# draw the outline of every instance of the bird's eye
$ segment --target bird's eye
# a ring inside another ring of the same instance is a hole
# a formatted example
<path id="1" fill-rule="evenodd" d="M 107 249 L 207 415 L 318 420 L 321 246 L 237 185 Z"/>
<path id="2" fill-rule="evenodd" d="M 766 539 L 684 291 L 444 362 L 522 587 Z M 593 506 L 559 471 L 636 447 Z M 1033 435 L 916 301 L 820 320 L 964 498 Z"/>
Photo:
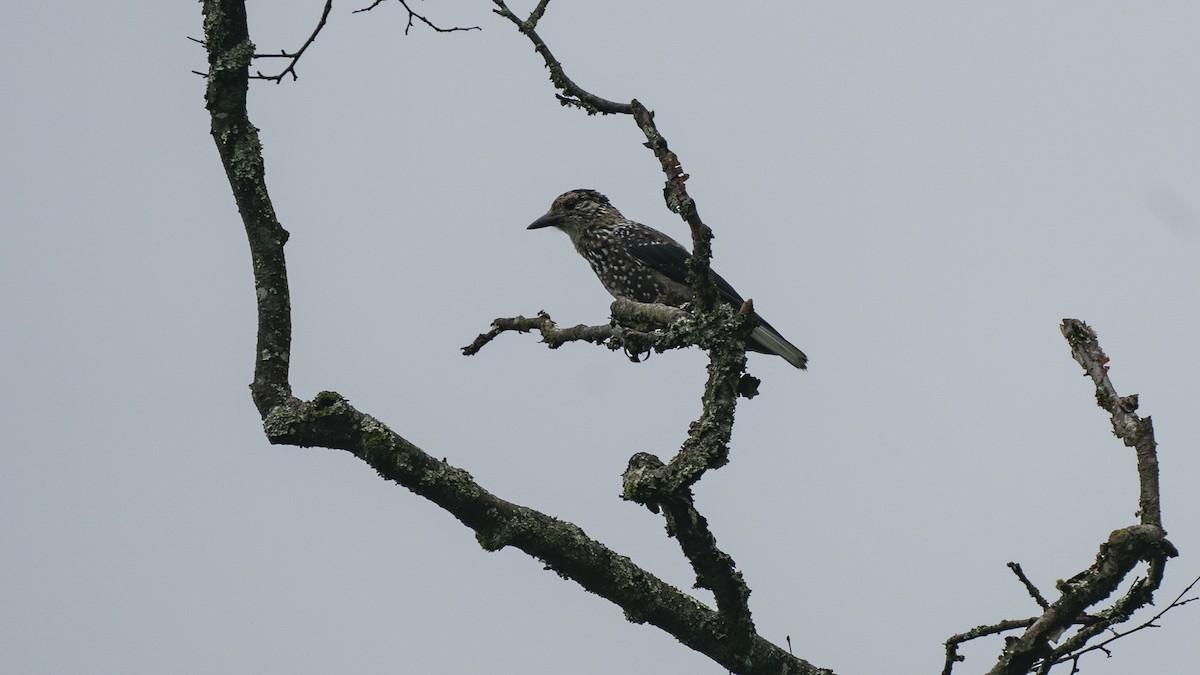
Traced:
<path id="1" fill-rule="evenodd" d="M 574 210 L 578 208 L 579 204 L 579 200 L 570 200 L 563 205 L 568 210 Z"/>

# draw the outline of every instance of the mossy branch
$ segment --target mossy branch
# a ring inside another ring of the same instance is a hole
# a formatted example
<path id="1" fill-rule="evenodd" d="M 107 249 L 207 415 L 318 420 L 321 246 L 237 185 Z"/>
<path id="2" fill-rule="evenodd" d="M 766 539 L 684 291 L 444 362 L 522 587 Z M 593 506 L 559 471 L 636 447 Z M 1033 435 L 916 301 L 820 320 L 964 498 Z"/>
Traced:
<path id="1" fill-rule="evenodd" d="M 277 219 L 265 183 L 263 154 L 257 131 L 247 116 L 246 99 L 254 48 L 248 33 L 244 0 L 203 0 L 205 43 L 209 56 L 206 98 L 215 142 L 243 222 L 251 252 L 258 310 L 258 336 L 251 394 L 263 420 L 264 432 L 271 443 L 344 449 L 371 466 L 382 476 L 437 504 L 474 531 L 481 546 L 490 551 L 513 546 L 542 561 L 551 570 L 620 606 L 631 621 L 651 623 L 733 672 L 773 675 L 783 672 L 810 675 L 830 673 L 790 654 L 731 620 L 722 594 L 717 596 L 721 611 L 714 611 L 591 538 L 574 525 L 492 495 L 463 470 L 427 454 L 371 416 L 357 410 L 337 392 L 321 392 L 310 402 L 293 397 L 289 380 L 291 317 L 284 246 L 289 236 Z M 548 316 L 517 323 L 528 328 L 553 328 Z M 633 308 L 630 314 L 645 317 L 650 310 Z"/>

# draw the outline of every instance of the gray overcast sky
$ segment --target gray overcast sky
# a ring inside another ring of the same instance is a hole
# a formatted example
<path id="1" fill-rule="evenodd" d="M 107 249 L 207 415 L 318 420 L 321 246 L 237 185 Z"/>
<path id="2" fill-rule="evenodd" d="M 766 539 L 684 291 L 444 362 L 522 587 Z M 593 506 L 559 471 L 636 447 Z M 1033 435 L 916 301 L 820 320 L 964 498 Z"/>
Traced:
<path id="1" fill-rule="evenodd" d="M 1063 316 L 1085 319 L 1099 332 L 1119 391 L 1138 394 L 1160 440 L 1165 526 L 1184 556 L 1170 566 L 1160 605 L 1200 573 L 1200 430 L 1193 357 L 1200 326 L 1200 4 L 1192 2 L 819 3 L 555 2 L 540 29 L 576 81 L 610 100 L 643 100 L 682 159 L 703 218 L 717 230 L 715 266 L 812 360 L 805 374 L 772 357 L 750 357 L 763 394 L 740 408 L 731 464 L 701 482 L 696 494 L 720 541 L 746 575 L 760 632 L 837 673 L 938 673 L 947 635 L 1036 610 L 1004 563 L 1017 560 L 1044 591 L 1088 565 L 1110 530 L 1133 523 L 1137 492 L 1132 453 L 1117 442 L 1057 329 Z M 208 130 L 203 91 L 198 2 L 10 3 L 0 29 L 0 223 L 0 376 L 6 384 L 0 407 L 0 671 L 127 673 L 723 673 L 720 668 L 512 551 L 487 554 L 455 520 L 337 451 L 268 446 L 249 398 L 255 317 L 246 242 Z M 619 499 L 619 474 L 635 450 L 670 456 L 697 411 L 704 359 L 697 351 L 659 355 L 638 366 L 604 350 L 574 344 L 549 352 L 531 336 L 506 335 L 472 359 L 458 352 L 495 317 L 545 309 L 561 322 L 604 322 L 610 300 L 560 232 L 524 230 L 565 189 L 599 188 L 627 215 L 685 239 L 685 226 L 662 205 L 660 171 L 629 118 L 591 118 L 558 105 L 532 47 L 482 1 L 420 4 L 433 20 L 485 29 L 442 36 L 416 26 L 406 38 L 399 4 L 351 16 L 364 2 L 338 4 L 326 30 L 299 66 L 299 82 L 252 87 L 252 117 L 263 132 L 270 188 L 286 228 L 296 325 L 292 380 L 299 396 L 335 389 L 431 453 L 465 468 L 497 495 L 566 518 L 669 581 L 688 588 L 692 575 L 657 517 Z M 1085 663 L 1087 674 L 1191 674 L 1200 658 L 1200 610 L 1189 606 Z M 312 28 L 322 2 L 254 1 L 251 29 L 261 52 L 296 48 Z M 969 648 L 961 673 L 984 671 L 999 647 Z"/>

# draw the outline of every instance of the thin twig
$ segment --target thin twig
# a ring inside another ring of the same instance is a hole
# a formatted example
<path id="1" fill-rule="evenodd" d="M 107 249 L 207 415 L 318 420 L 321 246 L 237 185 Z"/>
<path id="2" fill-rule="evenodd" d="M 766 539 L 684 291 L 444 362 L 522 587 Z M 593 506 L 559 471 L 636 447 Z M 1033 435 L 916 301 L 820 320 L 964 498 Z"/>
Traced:
<path id="1" fill-rule="evenodd" d="M 424 16 L 414 11 L 409 5 L 407 0 L 398 0 L 408 13 L 407 22 L 404 32 L 406 36 L 414 25 L 414 19 L 419 21 L 436 32 L 445 33 L 460 31 L 481 30 L 479 26 L 443 28 L 435 24 L 430 20 Z M 386 0 L 375 0 L 370 6 L 355 10 L 351 13 L 358 13 L 371 11 Z"/>
<path id="2" fill-rule="evenodd" d="M 290 53 L 281 50 L 280 54 L 255 54 L 253 58 L 287 58 L 291 60 L 281 72 L 273 76 L 267 76 L 257 70 L 255 75 L 249 76 L 250 79 L 261 79 L 281 83 L 284 77 L 289 74 L 293 77 L 293 81 L 299 79 L 295 69 L 298 62 L 305 52 L 313 43 L 325 25 L 332 8 L 332 0 L 326 0 L 321 16 L 313 32 L 297 51 Z"/>
<path id="3" fill-rule="evenodd" d="M 542 0 L 528 19 L 522 20 L 511 11 L 503 0 L 492 0 L 496 6 L 495 13 L 509 20 L 530 40 L 550 71 L 550 78 L 556 88 L 564 93 L 558 97 L 561 105 L 578 107 L 590 114 L 632 114 L 633 110 L 630 104 L 614 102 L 594 95 L 580 87 L 565 74 L 562 66 L 536 31 L 536 25 L 545 11 L 549 0 Z"/>

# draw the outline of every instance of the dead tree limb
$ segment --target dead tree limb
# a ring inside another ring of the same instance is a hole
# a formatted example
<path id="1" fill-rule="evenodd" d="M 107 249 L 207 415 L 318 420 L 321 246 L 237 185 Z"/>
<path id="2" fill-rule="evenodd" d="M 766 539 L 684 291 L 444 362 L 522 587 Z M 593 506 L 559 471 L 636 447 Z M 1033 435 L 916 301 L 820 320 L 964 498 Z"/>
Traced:
<path id="1" fill-rule="evenodd" d="M 1082 654 L 1095 648 L 1087 645 L 1098 634 L 1128 620 L 1139 609 L 1152 603 L 1154 593 L 1161 585 L 1167 559 L 1179 554 L 1167 538 L 1161 523 L 1156 447 L 1151 420 L 1137 416 L 1138 396 L 1119 396 L 1107 375 L 1109 359 L 1100 348 L 1095 332 L 1082 321 L 1064 318 L 1061 329 L 1075 359 L 1093 381 L 1099 406 L 1110 413 L 1114 434 L 1136 452 L 1139 483 L 1139 523 L 1115 530 L 1100 546 L 1093 565 L 1057 585 L 1059 599 L 1049 603 L 1015 563 L 1009 563 L 1043 612 L 1033 618 L 1004 621 L 951 637 L 947 642 L 944 674 L 949 675 L 955 663 L 962 661 L 956 649 L 963 641 L 1023 628 L 1023 634 L 1007 638 L 1004 650 L 988 675 L 1018 675 L 1031 672 L 1045 673 L 1058 664 L 1077 661 Z M 1090 612 L 1091 608 L 1105 601 L 1140 563 L 1146 563 L 1149 573 L 1133 582 L 1127 592 L 1104 609 Z M 1062 639 L 1074 627 L 1075 632 Z"/>
<path id="2" fill-rule="evenodd" d="M 495 496 L 476 483 L 467 472 L 429 455 L 370 415 L 358 411 L 336 392 L 322 392 L 308 402 L 292 396 L 289 369 L 292 324 L 284 247 L 288 236 L 276 217 L 265 182 L 262 149 L 256 129 L 249 120 L 246 103 L 254 46 L 249 37 L 244 0 L 203 0 L 205 43 L 209 56 L 206 95 L 213 136 L 243 222 L 251 252 L 258 310 L 257 348 L 251 395 L 263 421 L 266 436 L 270 443 L 346 450 L 373 467 L 380 475 L 441 506 L 474 532 L 481 546 L 489 551 L 513 546 L 544 562 L 547 568 L 620 606 L 631 621 L 651 623 L 734 673 L 823 675 L 829 672 L 792 655 L 746 629 L 744 620 L 730 618 L 722 598 L 716 611 L 661 580 L 585 534 L 579 527 Z M 734 343 L 711 348 L 736 358 L 740 348 Z M 702 429 L 698 437 L 708 437 L 713 429 Z M 739 352 L 744 367 L 744 349 Z"/>

